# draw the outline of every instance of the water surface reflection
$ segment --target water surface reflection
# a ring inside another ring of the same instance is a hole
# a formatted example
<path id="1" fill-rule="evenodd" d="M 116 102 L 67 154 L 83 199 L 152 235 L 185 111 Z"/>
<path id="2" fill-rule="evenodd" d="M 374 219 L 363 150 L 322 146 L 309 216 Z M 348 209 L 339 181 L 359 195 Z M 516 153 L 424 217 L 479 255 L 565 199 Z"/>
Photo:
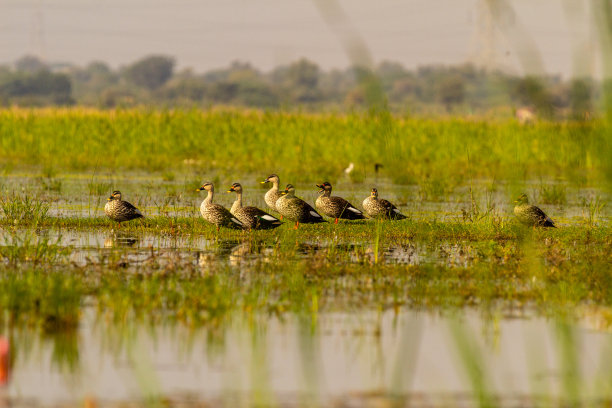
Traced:
<path id="1" fill-rule="evenodd" d="M 612 398 L 609 387 L 599 387 L 600 381 L 610 378 L 612 334 L 584 328 L 564 326 L 541 318 L 511 319 L 494 316 L 483 317 L 469 311 L 453 318 L 421 312 L 347 314 L 327 313 L 314 316 L 293 316 L 281 320 L 260 316 L 238 318 L 222 329 L 192 329 L 182 326 L 110 325 L 104 321 L 96 321 L 90 309 L 76 333 L 70 338 L 33 338 L 27 333 L 14 333 L 13 341 L 17 350 L 7 396 L 16 402 L 31 400 L 44 405 L 83 400 L 87 395 L 103 402 L 140 400 L 145 397 L 188 398 L 199 401 L 231 403 L 242 398 L 250 402 L 286 404 L 316 402 L 330 405 L 358 400 L 358 407 L 370 398 L 424 398 L 435 405 L 450 398 L 473 398 L 473 388 L 465 361 L 467 344 L 481 362 L 486 390 L 501 398 L 538 397 L 540 392 L 555 398 L 565 396 L 568 374 L 580 385 L 581 399 Z M 571 366 L 567 356 L 574 352 L 581 356 L 579 366 Z"/>

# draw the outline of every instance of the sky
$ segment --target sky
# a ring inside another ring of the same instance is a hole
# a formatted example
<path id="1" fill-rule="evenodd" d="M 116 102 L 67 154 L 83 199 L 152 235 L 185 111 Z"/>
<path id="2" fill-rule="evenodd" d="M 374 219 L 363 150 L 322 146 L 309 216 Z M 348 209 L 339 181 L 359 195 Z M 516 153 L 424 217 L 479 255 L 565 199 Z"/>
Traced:
<path id="1" fill-rule="evenodd" d="M 337 0 L 344 16 L 335 19 L 325 7 L 330 0 L 0 0 L 0 64 L 11 63 L 26 54 L 39 56 L 49 63 L 66 62 L 83 66 L 94 60 L 101 60 L 115 67 L 128 64 L 146 55 L 161 54 L 175 57 L 178 69 L 187 68 L 200 72 L 228 66 L 233 61 L 243 61 L 265 71 L 304 57 L 327 69 L 349 67 L 352 61 L 346 44 L 360 43 L 374 65 L 386 60 L 398 62 L 409 68 L 433 64 L 457 64 L 470 62 L 519 74 L 527 72 L 557 74 L 567 77 L 575 73 L 597 75 L 598 69 L 596 34 L 587 0 L 507 0 L 506 11 L 494 19 L 482 0 Z"/>

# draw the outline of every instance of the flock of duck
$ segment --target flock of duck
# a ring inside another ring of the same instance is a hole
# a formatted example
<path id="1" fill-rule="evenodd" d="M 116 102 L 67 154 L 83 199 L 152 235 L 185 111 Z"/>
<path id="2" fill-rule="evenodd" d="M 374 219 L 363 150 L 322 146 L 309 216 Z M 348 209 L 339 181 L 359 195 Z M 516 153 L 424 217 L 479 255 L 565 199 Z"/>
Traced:
<path id="1" fill-rule="evenodd" d="M 206 182 L 195 191 L 207 191 L 207 196 L 201 204 L 200 211 L 203 219 L 216 226 L 218 231 L 221 226 L 236 229 L 272 229 L 281 225 L 283 217 L 295 223 L 295 230 L 302 223 L 320 223 L 327 222 L 321 214 L 334 219 L 337 225 L 339 219 L 356 220 L 369 218 L 393 220 L 401 220 L 406 218 L 395 205 L 384 199 L 379 199 L 377 188 L 372 188 L 370 195 L 362 202 L 363 212 L 341 197 L 332 195 L 332 185 L 328 182 L 316 185 L 319 189 L 319 195 L 315 202 L 316 209 L 305 201 L 295 196 L 295 187 L 289 183 L 283 190 L 279 188 L 280 180 L 278 175 L 272 174 L 260 183 L 272 183 L 272 187 L 266 192 L 264 199 L 268 207 L 281 215 L 280 219 L 256 207 L 242 205 L 242 185 L 236 182 L 227 191 L 236 193 L 236 198 L 230 210 L 214 202 L 214 186 L 212 182 Z M 529 204 L 527 196 L 523 193 L 515 202 L 514 213 L 521 223 L 535 227 L 555 227 L 554 223 L 540 208 Z M 118 223 L 144 217 L 142 213 L 129 202 L 122 200 L 120 191 L 113 191 L 104 209 L 107 216 Z"/>

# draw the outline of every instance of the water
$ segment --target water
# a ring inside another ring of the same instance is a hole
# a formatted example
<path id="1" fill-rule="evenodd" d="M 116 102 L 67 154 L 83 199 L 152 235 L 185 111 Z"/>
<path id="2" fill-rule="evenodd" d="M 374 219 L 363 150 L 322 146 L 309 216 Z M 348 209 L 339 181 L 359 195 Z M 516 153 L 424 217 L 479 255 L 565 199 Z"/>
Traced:
<path id="1" fill-rule="evenodd" d="M 463 313 L 457 317 L 446 317 L 423 312 L 403 312 L 399 314 L 389 311 L 381 313 L 321 313 L 317 318 L 292 316 L 281 321 L 273 318 L 238 319 L 220 331 L 174 327 L 147 327 L 128 324 L 119 332 L 103 322 L 96 322 L 92 312 L 85 316 L 73 343 L 76 364 L 69 366 L 56 359 L 59 339 L 41 339 L 29 345 L 13 344 L 18 351 L 9 386 L 3 392 L 3 397 L 14 402 L 35 401 L 42 405 L 52 405 L 94 398 L 103 403 L 141 400 L 146 397 L 186 398 L 199 401 L 227 403 L 238 400 L 282 403 L 314 401 L 327 405 L 354 400 L 357 407 L 371 399 L 390 399 L 393 395 L 414 398 L 419 396 L 432 403 L 447 400 L 470 399 L 473 391 L 458 350 L 458 339 L 451 328 L 456 323 L 466 330 L 468 341 L 473 343 L 482 359 L 487 390 L 503 400 L 530 395 L 537 396 L 544 392 L 553 399 L 564 397 L 567 376 L 558 327 L 555 323 L 541 318 L 520 319 L 497 316 L 484 318 L 472 312 Z M 610 387 L 604 381 L 609 380 L 612 334 L 574 326 L 571 330 L 580 360 L 577 372 L 570 374 L 580 387 L 581 397 L 587 400 L 612 397 Z"/>
<path id="2" fill-rule="evenodd" d="M 16 236 L 16 242 L 28 240 L 34 245 L 38 242 L 44 240 L 60 247 L 68 249 L 70 262 L 83 267 L 101 262 L 113 249 L 119 252 L 131 266 L 136 267 L 150 259 L 163 264 L 170 262 L 180 262 L 198 265 L 203 268 L 216 264 L 247 268 L 251 262 L 271 262 L 277 259 L 298 261 L 318 256 L 337 255 L 345 262 L 360 264 L 375 262 L 375 251 L 372 242 L 355 242 L 344 244 L 326 241 L 297 243 L 292 250 L 280 249 L 271 245 L 254 244 L 237 240 L 211 240 L 198 236 L 166 236 L 146 233 L 140 234 L 101 230 L 65 230 L 53 229 L 37 230 L 35 234 L 26 229 L 0 230 L 0 247 L 13 244 Z M 480 244 L 469 241 L 438 240 L 434 242 L 428 241 L 410 241 L 381 246 L 378 264 L 396 264 L 417 265 L 432 264 L 467 267 L 471 265 L 478 254 Z"/>

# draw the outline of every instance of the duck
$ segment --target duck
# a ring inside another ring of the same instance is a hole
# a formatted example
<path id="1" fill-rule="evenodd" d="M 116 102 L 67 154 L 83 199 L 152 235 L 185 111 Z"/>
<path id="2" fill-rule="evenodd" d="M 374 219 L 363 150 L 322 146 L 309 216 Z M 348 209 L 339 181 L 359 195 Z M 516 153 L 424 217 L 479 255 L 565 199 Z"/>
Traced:
<path id="1" fill-rule="evenodd" d="M 322 184 L 317 184 L 316 187 L 320 188 L 320 194 L 315 203 L 316 208 L 322 213 L 327 216 L 335 219 L 335 224 L 337 224 L 339 218 L 351 220 L 365 219 L 363 213 L 343 198 L 336 196 L 331 196 L 332 188 L 331 184 L 327 181 Z"/>
<path id="2" fill-rule="evenodd" d="M 111 219 L 119 223 L 139 218 L 144 218 L 144 215 L 132 204 L 126 201 L 122 200 L 122 195 L 120 191 L 116 190 L 108 197 L 104 210 L 105 214 Z"/>
<path id="3" fill-rule="evenodd" d="M 376 188 L 372 188 L 370 196 L 365 199 L 362 204 L 365 211 L 366 215 L 372 218 L 384 218 L 392 220 L 401 220 L 408 217 L 404 216 L 397 207 L 387 200 L 378 198 L 378 192 Z"/>
<path id="4" fill-rule="evenodd" d="M 537 206 L 529 204 L 529 200 L 527 195 L 523 193 L 515 201 L 514 214 L 522 224 L 535 227 L 548 227 L 557 228 L 552 220 Z"/>
<path id="5" fill-rule="evenodd" d="M 196 191 L 206 190 L 208 193 L 206 198 L 201 202 L 200 211 L 203 218 L 210 223 L 215 225 L 218 232 L 221 225 L 227 228 L 238 229 L 245 229 L 244 225 L 236 216 L 232 215 L 230 211 L 218 204 L 213 203 L 214 193 L 214 186 L 212 182 L 204 182 L 200 188 L 196 189 Z"/>
<path id="6" fill-rule="evenodd" d="M 283 191 L 279 189 L 280 181 L 279 175 L 274 174 L 270 174 L 265 180 L 260 183 L 263 184 L 270 182 L 272 183 L 272 187 L 266 193 L 264 197 L 265 201 L 269 208 L 277 212 L 278 212 L 276 205 L 276 201 L 283 196 Z"/>
<path id="7" fill-rule="evenodd" d="M 236 198 L 229 212 L 234 215 L 247 229 L 271 229 L 279 227 L 283 223 L 275 217 L 256 207 L 250 206 L 242 207 L 242 195 L 243 189 L 240 183 L 233 183 L 228 192 L 236 192 Z"/>
<path id="8" fill-rule="evenodd" d="M 295 229 L 298 229 L 300 223 L 321 223 L 326 222 L 320 214 L 311 206 L 303 200 L 295 196 L 295 187 L 289 183 L 282 193 L 282 197 L 276 201 L 276 207 L 281 214 L 288 219 L 295 222 Z"/>

